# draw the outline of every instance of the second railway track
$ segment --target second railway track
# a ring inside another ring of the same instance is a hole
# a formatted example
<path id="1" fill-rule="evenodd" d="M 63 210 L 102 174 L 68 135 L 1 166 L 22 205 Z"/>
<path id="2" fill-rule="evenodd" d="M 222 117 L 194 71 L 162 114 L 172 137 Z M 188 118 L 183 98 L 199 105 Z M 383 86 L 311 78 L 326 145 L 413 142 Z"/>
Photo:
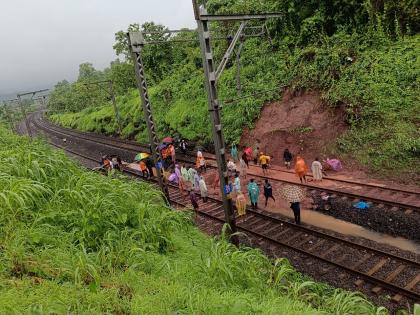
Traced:
<path id="1" fill-rule="evenodd" d="M 420 265 L 418 261 L 409 259 L 367 246 L 321 232 L 315 231 L 309 227 L 296 225 L 286 220 L 268 215 L 263 211 L 248 209 L 246 215 L 236 221 L 238 230 L 248 235 L 263 239 L 265 242 L 293 250 L 313 259 L 327 264 L 334 268 L 338 268 L 358 277 L 360 282 L 365 281 L 373 285 L 372 291 L 379 295 L 383 289 L 393 293 L 393 300 L 399 302 L 404 297 L 415 302 L 420 301 Z M 210 197 L 207 203 L 199 201 L 199 214 L 219 223 L 224 223 L 224 215 L 221 201 Z M 170 185 L 169 190 L 171 202 L 178 207 L 190 207 L 188 198 L 179 191 L 177 187 Z M 96 158 L 69 149 L 59 145 L 54 145 L 89 161 L 99 162 Z M 141 176 L 138 172 L 126 168 L 124 172 L 131 176 Z M 44 128 L 39 124 L 37 127 Z M 325 272 L 329 272 L 328 268 Z"/>
<path id="2" fill-rule="evenodd" d="M 271 175 L 264 176 L 253 173 L 252 176 L 263 179 L 268 178 L 274 181 L 286 183 L 291 183 L 303 186 L 311 190 L 333 194 L 339 196 L 344 196 L 356 199 L 363 199 L 378 204 L 385 204 L 395 209 L 399 209 L 408 213 L 415 211 L 420 213 L 420 192 L 389 187 L 381 187 L 376 185 L 332 178 L 327 179 L 339 183 L 345 183 L 350 185 L 348 185 L 335 188 L 315 185 L 313 184 L 302 184 L 286 179 L 280 179 Z M 44 121 L 39 112 L 30 117 L 34 125 L 41 129 L 59 134 L 65 137 L 70 135 L 74 137 L 116 148 L 130 152 L 133 156 L 140 151 L 149 151 L 149 146 L 137 144 L 127 140 L 117 139 L 96 134 L 82 132 L 56 126 Z M 193 164 L 195 156 L 178 154 L 176 159 L 184 163 Z M 216 167 L 214 158 L 207 154 L 207 160 L 210 161 L 209 167 Z M 287 171 L 277 169 L 273 169 L 273 171 L 288 173 Z"/>

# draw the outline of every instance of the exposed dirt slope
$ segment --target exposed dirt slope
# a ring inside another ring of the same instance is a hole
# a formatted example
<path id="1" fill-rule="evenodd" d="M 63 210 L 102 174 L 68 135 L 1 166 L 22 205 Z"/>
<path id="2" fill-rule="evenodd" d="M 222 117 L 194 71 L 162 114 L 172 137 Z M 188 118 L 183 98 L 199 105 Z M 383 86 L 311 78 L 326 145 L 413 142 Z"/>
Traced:
<path id="1" fill-rule="evenodd" d="M 265 152 L 274 158 L 272 163 L 279 164 L 282 162 L 282 154 L 285 148 L 288 148 L 294 155 L 299 154 L 303 155 L 307 162 L 311 162 L 318 155 L 321 159 L 326 152 L 326 148 L 336 140 L 348 127 L 345 122 L 343 112 L 339 110 L 334 110 L 322 104 L 319 93 L 315 92 L 306 92 L 300 95 L 292 95 L 289 91 L 285 91 L 282 101 L 268 104 L 264 107 L 254 129 L 252 130 L 244 130 L 241 140 L 241 145 L 251 145 L 259 141 L 260 150 Z"/>

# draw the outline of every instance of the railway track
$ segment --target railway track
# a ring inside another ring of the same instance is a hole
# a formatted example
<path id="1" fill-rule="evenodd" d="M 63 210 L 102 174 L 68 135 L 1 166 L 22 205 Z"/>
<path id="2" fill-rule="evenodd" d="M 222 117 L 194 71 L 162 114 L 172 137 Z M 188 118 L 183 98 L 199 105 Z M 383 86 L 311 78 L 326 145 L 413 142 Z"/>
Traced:
<path id="1" fill-rule="evenodd" d="M 392 299 L 396 302 L 400 302 L 404 296 L 414 302 L 420 302 L 420 266 L 419 262 L 363 245 L 321 232 L 315 231 L 309 227 L 296 225 L 284 219 L 274 217 L 267 214 L 263 211 L 248 209 L 245 216 L 238 218 L 237 223 L 238 230 L 248 235 L 262 239 L 269 244 L 293 250 L 314 260 L 323 262 L 331 267 L 324 272 L 328 272 L 333 268 L 338 268 L 359 278 L 358 286 L 364 282 L 372 284 L 371 291 L 379 295 L 383 291 L 392 292 Z M 206 203 L 199 200 L 199 214 L 215 222 L 224 223 L 224 214 L 221 201 L 210 197 Z M 177 187 L 169 185 L 169 194 L 172 203 L 179 207 L 190 207 L 189 199 L 179 191 Z M 88 155 L 54 144 L 57 147 L 88 160 L 98 162 L 98 160 Z M 142 176 L 137 172 L 126 168 L 124 172 L 128 175 L 137 177 Z M 33 122 L 35 126 L 45 131 L 46 127 Z"/>
<path id="2" fill-rule="evenodd" d="M 268 178 L 274 181 L 282 183 L 292 183 L 296 185 L 300 185 L 314 192 L 325 192 L 332 195 L 343 197 L 348 197 L 357 200 L 362 199 L 378 205 L 387 205 L 394 210 L 400 210 L 404 211 L 408 214 L 414 211 L 420 212 L 420 192 L 388 187 L 382 187 L 367 183 L 363 183 L 340 179 L 326 178 L 337 183 L 350 184 L 338 187 L 339 188 L 323 187 L 313 184 L 302 184 L 291 180 L 278 178 L 275 174 L 269 174 L 264 176 L 253 173 L 252 176 L 262 180 Z M 61 128 L 44 121 L 41 116 L 37 117 L 33 117 L 33 122 L 37 127 L 51 132 L 52 131 L 65 137 L 71 136 L 88 141 L 105 145 L 111 148 L 115 147 L 130 152 L 134 155 L 141 151 L 149 151 L 149 147 L 144 145 L 140 145 L 128 140 L 116 139 L 97 134 L 85 133 L 79 131 Z M 194 164 L 194 154 L 185 155 L 178 154 L 176 159 L 181 162 L 189 164 Z M 211 155 L 207 154 L 206 156 L 209 166 L 215 168 L 216 166 L 216 161 Z M 290 173 L 291 172 L 274 168 L 276 172 Z"/>

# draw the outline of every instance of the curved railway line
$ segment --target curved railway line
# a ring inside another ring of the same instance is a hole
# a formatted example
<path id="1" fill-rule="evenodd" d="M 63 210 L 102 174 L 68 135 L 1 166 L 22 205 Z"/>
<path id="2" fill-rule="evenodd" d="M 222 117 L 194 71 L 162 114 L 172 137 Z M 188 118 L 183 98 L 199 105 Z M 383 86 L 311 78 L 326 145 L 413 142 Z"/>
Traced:
<path id="1" fill-rule="evenodd" d="M 310 227 L 296 225 L 276 216 L 269 215 L 265 212 L 248 208 L 246 215 L 237 219 L 237 227 L 239 231 L 262 240 L 269 246 L 277 246 L 290 249 L 316 261 L 324 262 L 332 268 L 338 268 L 357 277 L 359 284 L 365 282 L 374 286 L 370 290 L 377 294 L 385 291 L 392 294 L 392 299 L 399 304 L 403 297 L 413 302 L 420 302 L 420 265 L 418 261 L 390 253 L 311 229 Z M 137 152 L 145 149 L 145 147 L 126 142 L 122 142 L 101 136 L 92 136 L 73 131 L 63 130 L 32 119 L 33 126 L 48 133 L 66 137 L 75 137 L 106 146 L 114 147 L 116 145 L 121 149 Z M 200 215 L 220 224 L 224 224 L 224 215 L 221 201 L 210 197 L 207 203 L 203 203 L 200 199 L 198 211 Z M 170 200 L 174 205 L 182 207 L 190 207 L 188 198 L 179 191 L 177 187 L 169 185 Z M 99 162 L 94 158 L 56 144 L 53 145 L 90 161 Z M 131 176 L 141 176 L 138 172 L 125 168 L 125 173 Z M 190 162 L 185 156 L 185 162 Z"/>
<path id="2" fill-rule="evenodd" d="M 339 183 L 352 184 L 335 188 L 318 186 L 314 184 L 302 184 L 289 180 L 276 178 L 269 174 L 265 176 L 253 173 L 252 176 L 261 179 L 268 178 L 276 182 L 289 183 L 300 185 L 313 191 L 326 192 L 337 196 L 348 197 L 355 199 L 362 199 L 377 204 L 387 205 L 395 210 L 399 209 L 408 213 L 415 211 L 420 213 L 420 191 L 407 190 L 389 187 L 381 187 L 375 184 L 363 183 L 348 180 L 326 177 L 326 179 Z M 84 133 L 79 131 L 61 128 L 52 125 L 46 122 L 40 116 L 39 120 L 33 119 L 34 124 L 39 128 L 60 134 L 64 137 L 71 136 L 81 139 L 128 151 L 134 155 L 141 151 L 149 151 L 148 145 L 140 145 L 128 140 L 115 139 L 101 135 L 89 133 Z M 194 156 L 192 153 L 185 155 L 178 153 L 177 160 L 190 164 L 194 162 Z M 216 168 L 216 160 L 210 155 L 206 153 L 206 160 L 212 162 L 207 165 Z M 278 172 L 289 173 L 291 172 L 275 168 L 270 168 Z"/>

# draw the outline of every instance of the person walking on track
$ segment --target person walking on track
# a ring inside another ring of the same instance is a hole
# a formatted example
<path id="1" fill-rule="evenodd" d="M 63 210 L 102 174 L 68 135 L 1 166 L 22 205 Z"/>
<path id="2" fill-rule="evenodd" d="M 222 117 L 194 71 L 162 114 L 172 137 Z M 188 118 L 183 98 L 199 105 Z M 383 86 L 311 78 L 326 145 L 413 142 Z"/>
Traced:
<path id="1" fill-rule="evenodd" d="M 306 176 L 308 169 L 306 164 L 303 158 L 299 156 L 297 156 L 297 158 L 295 166 L 295 172 L 299 178 L 301 183 L 303 183 L 303 180 L 306 184 Z"/>
<path id="2" fill-rule="evenodd" d="M 246 214 L 246 199 L 245 195 L 241 192 L 238 193 L 236 200 L 236 207 L 238 211 L 238 216 L 242 216 Z"/>
<path id="3" fill-rule="evenodd" d="M 197 218 L 197 214 L 199 207 L 197 200 L 196 195 L 194 191 L 189 189 L 189 195 L 192 206 L 195 212 L 195 218 Z"/>
<path id="4" fill-rule="evenodd" d="M 267 174 L 268 170 L 269 163 L 270 161 L 270 157 L 262 152 L 260 152 L 259 161 L 260 164 L 262 168 L 263 174 Z"/>
<path id="5" fill-rule="evenodd" d="M 312 162 L 311 168 L 314 182 L 315 181 L 322 181 L 323 175 L 322 170 L 323 168 L 321 163 L 320 163 L 318 158 L 314 158 L 316 159 Z"/>
<path id="6" fill-rule="evenodd" d="M 283 159 L 286 167 L 288 168 L 286 169 L 290 169 L 291 165 L 291 162 L 293 157 L 291 153 L 287 147 L 284 151 L 283 155 Z"/>
<path id="7" fill-rule="evenodd" d="M 291 202 L 291 206 L 290 207 L 293 211 L 294 215 L 295 223 L 300 225 L 301 221 L 300 220 L 300 202 Z"/>
<path id="8" fill-rule="evenodd" d="M 260 190 L 257 183 L 253 180 L 255 179 L 251 179 L 247 187 L 248 192 L 251 203 L 253 209 L 257 209 L 257 206 Z"/>
<path id="9" fill-rule="evenodd" d="M 267 208 L 268 199 L 271 198 L 275 203 L 275 198 L 273 196 L 273 191 L 272 186 L 269 182 L 268 179 L 265 179 L 264 187 L 265 205 Z"/>
<path id="10" fill-rule="evenodd" d="M 208 190 L 204 179 L 203 176 L 200 176 L 199 185 L 200 193 L 203 200 L 203 202 L 207 202 L 208 194 Z"/>

